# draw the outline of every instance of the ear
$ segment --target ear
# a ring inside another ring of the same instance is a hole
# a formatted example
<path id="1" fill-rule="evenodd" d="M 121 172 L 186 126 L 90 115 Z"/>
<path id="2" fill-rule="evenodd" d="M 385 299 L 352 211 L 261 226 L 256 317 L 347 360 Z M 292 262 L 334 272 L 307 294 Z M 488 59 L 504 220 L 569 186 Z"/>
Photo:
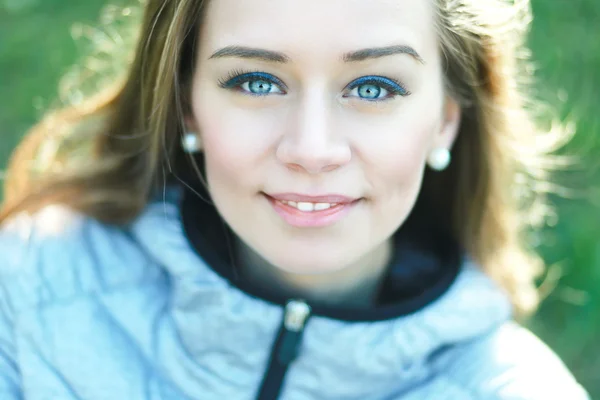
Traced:
<path id="1" fill-rule="evenodd" d="M 184 124 L 185 132 L 198 132 L 198 125 L 196 122 L 195 118 L 190 114 L 186 114 L 184 118 Z"/>
<path id="2" fill-rule="evenodd" d="M 461 108 L 458 102 L 448 95 L 445 100 L 444 108 L 442 118 L 442 122 L 433 142 L 433 148 L 444 148 L 450 150 L 452 147 L 458 135 L 461 119 Z"/>

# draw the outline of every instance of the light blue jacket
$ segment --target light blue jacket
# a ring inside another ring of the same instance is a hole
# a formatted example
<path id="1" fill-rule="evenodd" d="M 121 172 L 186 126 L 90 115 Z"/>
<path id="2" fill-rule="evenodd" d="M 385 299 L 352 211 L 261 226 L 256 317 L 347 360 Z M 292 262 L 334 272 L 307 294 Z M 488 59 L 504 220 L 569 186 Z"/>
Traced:
<path id="1" fill-rule="evenodd" d="M 128 230 L 106 226 L 58 206 L 47 207 L 32 217 L 18 216 L 0 232 L 0 400 L 181 400 L 185 399 L 230 400 L 256 399 L 284 316 L 284 308 L 246 294 L 215 273 L 190 247 L 183 232 L 177 201 L 152 203 Z M 291 340 L 282 357 L 294 358 L 283 380 L 279 400 L 500 400 L 583 400 L 589 398 L 556 356 L 532 334 L 510 321 L 510 304 L 493 282 L 467 261 L 451 287 L 440 298 L 418 312 L 398 318 L 375 322 L 350 322 L 313 315 L 305 320 L 305 303 L 288 304 L 284 341 Z"/>

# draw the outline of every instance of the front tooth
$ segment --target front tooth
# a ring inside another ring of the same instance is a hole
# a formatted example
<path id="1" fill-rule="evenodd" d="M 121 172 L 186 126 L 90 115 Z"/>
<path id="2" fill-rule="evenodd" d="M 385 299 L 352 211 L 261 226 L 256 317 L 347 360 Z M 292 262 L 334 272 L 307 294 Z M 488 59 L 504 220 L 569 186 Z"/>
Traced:
<path id="1" fill-rule="evenodd" d="M 314 205 L 313 203 L 305 202 L 298 202 L 297 204 L 297 208 L 301 211 L 306 212 L 310 212 L 315 210 Z"/>
<path id="2" fill-rule="evenodd" d="M 330 208 L 331 206 L 331 204 L 327 203 L 316 203 L 314 206 L 314 210 L 317 211 L 325 210 Z"/>
<path id="3" fill-rule="evenodd" d="M 289 201 L 286 203 L 290 206 L 298 208 L 297 207 L 297 202 L 293 201 Z"/>

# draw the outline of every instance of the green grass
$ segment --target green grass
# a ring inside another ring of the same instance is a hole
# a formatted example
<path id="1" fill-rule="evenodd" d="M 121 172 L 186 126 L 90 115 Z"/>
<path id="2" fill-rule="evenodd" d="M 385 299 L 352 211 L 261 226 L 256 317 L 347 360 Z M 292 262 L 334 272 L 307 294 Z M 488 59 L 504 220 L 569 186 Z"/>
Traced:
<path id="1" fill-rule="evenodd" d="M 594 398 L 600 398 L 600 293 L 600 159 L 600 66 L 600 0 L 533 0 L 535 18 L 530 42 L 538 68 L 535 95 L 556 109 L 560 117 L 577 122 L 577 135 L 563 152 L 577 155 L 582 162 L 560 175 L 561 183 L 573 189 L 577 196 L 573 199 L 551 198 L 558 208 L 559 220 L 544 230 L 540 249 L 546 260 L 561 267 L 562 278 L 531 324 L 531 328 L 561 356 Z M 96 24 L 105 0 L 68 1 L 62 0 L 0 0 L 0 127 L 0 168 L 4 166 L 10 152 L 24 133 L 56 99 L 58 80 L 77 59 L 82 51 L 71 38 L 70 30 L 73 23 Z M 117 4 L 127 4 L 128 0 L 118 0 Z M 11 11 L 2 5 L 11 5 Z"/>
<path id="2" fill-rule="evenodd" d="M 563 152 L 579 157 L 580 163 L 560 175 L 560 183 L 576 192 L 575 199 L 553 198 L 559 212 L 558 223 L 544 232 L 544 243 L 541 250 L 548 263 L 557 264 L 562 268 L 563 279 L 531 323 L 532 329 L 560 354 L 579 379 L 592 394 L 592 398 L 600 398 L 600 277 L 600 156 L 600 112 L 600 2 L 593 0 L 558 1 L 538 0 L 533 2 L 535 19 L 529 42 L 538 66 L 538 96 L 559 111 L 561 117 L 577 123 L 577 134 Z"/>
<path id="3" fill-rule="evenodd" d="M 2 7 L 4 0 L 0 0 L 0 85 L 2 96 L 0 100 L 0 166 L 3 166 L 10 152 L 26 130 L 40 117 L 45 109 L 54 103 L 59 79 L 77 59 L 77 47 L 70 34 L 71 25 L 76 22 L 95 24 L 104 1 L 77 1 L 41 0 L 26 7 L 11 12 Z M 11 0 L 8 4 L 18 3 Z"/>

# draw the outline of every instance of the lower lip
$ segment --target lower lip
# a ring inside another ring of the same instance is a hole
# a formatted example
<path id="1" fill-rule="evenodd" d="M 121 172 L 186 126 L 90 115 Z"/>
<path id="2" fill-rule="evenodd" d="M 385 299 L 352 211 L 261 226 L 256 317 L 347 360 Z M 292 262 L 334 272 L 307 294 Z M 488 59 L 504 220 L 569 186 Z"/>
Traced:
<path id="1" fill-rule="evenodd" d="M 331 225 L 339 221 L 347 215 L 358 202 L 360 200 L 356 200 L 350 203 L 339 204 L 326 210 L 305 212 L 301 211 L 296 208 L 282 203 L 269 196 L 265 195 L 265 196 L 277 214 L 278 214 L 289 224 L 295 227 L 323 227 Z"/>

